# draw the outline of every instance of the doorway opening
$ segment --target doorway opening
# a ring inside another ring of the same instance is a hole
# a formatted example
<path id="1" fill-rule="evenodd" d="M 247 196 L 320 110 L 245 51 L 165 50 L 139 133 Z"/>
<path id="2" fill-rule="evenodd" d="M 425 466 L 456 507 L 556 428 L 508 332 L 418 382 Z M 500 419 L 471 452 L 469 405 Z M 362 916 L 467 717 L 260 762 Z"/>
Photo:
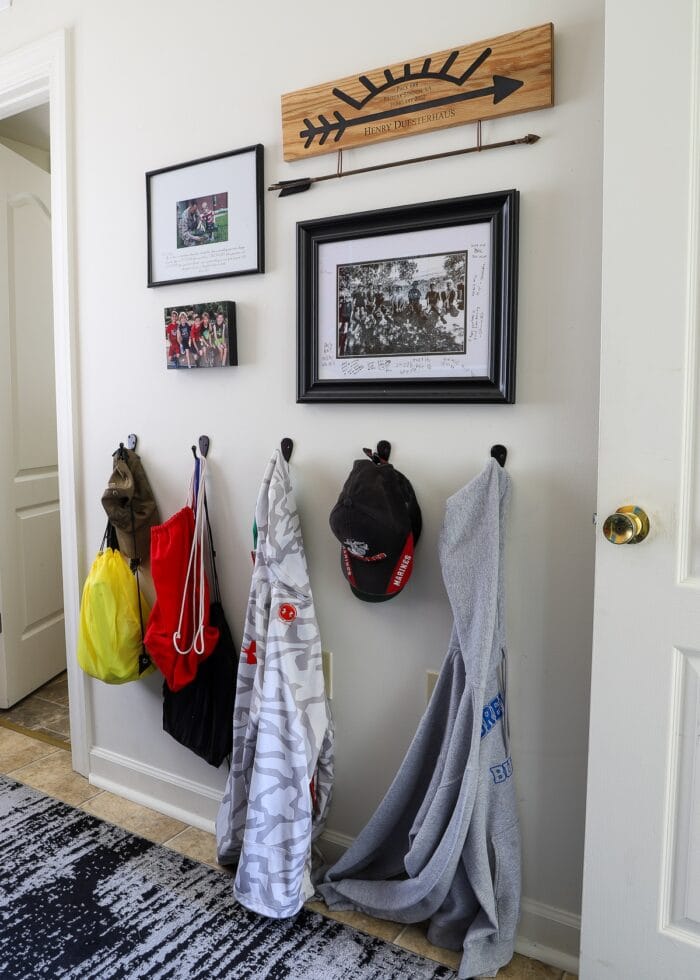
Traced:
<path id="1" fill-rule="evenodd" d="M 0 630 L 0 723 L 30 735 L 38 734 L 58 744 L 69 745 L 70 737 L 61 551 L 53 307 L 51 205 L 50 110 L 48 101 L 0 119 L 0 384 L 0 404 L 4 420 L 0 444 L 0 582 L 2 624 Z"/>
<path id="2" fill-rule="evenodd" d="M 0 57 L 0 125 L 34 109 L 33 122 L 48 109 L 50 152 L 48 211 L 50 230 L 51 293 L 53 312 L 53 382 L 56 448 L 53 462 L 42 457 L 48 441 L 47 430 L 36 424 L 35 413 L 49 401 L 45 392 L 33 400 L 17 401 L 32 385 L 17 385 L 8 404 L 5 384 L 0 382 L 0 399 L 3 411 L 15 410 L 24 428 L 12 435 L 15 457 L 9 465 L 0 448 L 0 481 L 12 473 L 14 498 L 4 509 L 13 508 L 19 546 L 14 554 L 35 556 L 22 568 L 22 558 L 7 559 L 0 541 L 0 563 L 10 564 L 11 571 L 0 578 L 1 645 L 9 641 L 12 616 L 21 626 L 12 628 L 26 642 L 39 635 L 44 645 L 36 656 L 23 659 L 21 672 L 36 673 L 20 687 L 17 676 L 7 677 L 5 687 L 14 685 L 12 703 L 8 697 L 0 707 L 13 710 L 15 697 L 39 696 L 36 690 L 53 683 L 53 689 L 43 691 L 42 698 L 68 710 L 72 769 L 88 777 L 91 723 L 86 683 L 75 658 L 80 606 L 79 536 L 77 506 L 79 428 L 77 406 L 77 372 L 73 261 L 73 195 L 69 150 L 72 140 L 69 98 L 69 39 L 66 30 L 61 30 Z M 18 218 L 12 230 L 16 241 L 33 224 L 40 225 L 38 195 L 32 191 L 15 201 Z M 32 317 L 47 304 L 37 303 L 19 322 L 13 310 L 15 352 L 30 350 L 28 362 L 31 366 Z M 52 645 L 45 638 L 63 632 L 64 650 L 58 655 L 59 641 Z M 57 657 L 43 677 L 38 665 L 45 669 L 44 655 Z M 6 368 L 10 348 L 6 339 L 7 358 L 0 357 L 0 371 Z M 0 720 L 0 735 L 14 722 Z M 35 446 L 31 432 L 42 434 Z M 62 585 L 62 597 L 56 595 L 57 581 Z M 8 522 L 0 520 L 0 537 Z M 60 673 L 66 670 L 67 692 Z M 24 456 L 16 458 L 16 446 Z M 8 263 L 5 255 L 0 270 Z"/>

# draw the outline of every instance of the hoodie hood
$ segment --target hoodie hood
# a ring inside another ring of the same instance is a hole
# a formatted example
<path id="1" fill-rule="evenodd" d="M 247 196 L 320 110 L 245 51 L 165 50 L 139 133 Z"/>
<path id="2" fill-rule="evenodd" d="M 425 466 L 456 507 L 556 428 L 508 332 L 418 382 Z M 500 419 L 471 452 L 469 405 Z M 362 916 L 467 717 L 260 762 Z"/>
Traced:
<path id="1" fill-rule="evenodd" d="M 255 576 L 271 578 L 290 589 L 305 595 L 311 594 L 308 569 L 304 550 L 301 529 L 287 464 L 279 449 L 275 450 L 267 466 L 256 504 L 255 519 L 257 530 L 257 540 L 255 552 Z"/>

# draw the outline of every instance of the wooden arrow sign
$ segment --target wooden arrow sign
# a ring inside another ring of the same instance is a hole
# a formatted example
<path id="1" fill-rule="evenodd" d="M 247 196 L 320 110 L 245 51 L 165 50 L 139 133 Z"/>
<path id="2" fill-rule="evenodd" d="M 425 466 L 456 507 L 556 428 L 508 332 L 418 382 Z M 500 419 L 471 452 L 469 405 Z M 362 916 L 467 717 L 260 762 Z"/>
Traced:
<path id="1" fill-rule="evenodd" d="M 545 25 L 512 33 L 490 40 L 443 51 L 336 81 L 282 95 L 283 144 L 285 160 L 293 160 L 405 136 L 550 106 L 553 102 L 553 25 Z"/>

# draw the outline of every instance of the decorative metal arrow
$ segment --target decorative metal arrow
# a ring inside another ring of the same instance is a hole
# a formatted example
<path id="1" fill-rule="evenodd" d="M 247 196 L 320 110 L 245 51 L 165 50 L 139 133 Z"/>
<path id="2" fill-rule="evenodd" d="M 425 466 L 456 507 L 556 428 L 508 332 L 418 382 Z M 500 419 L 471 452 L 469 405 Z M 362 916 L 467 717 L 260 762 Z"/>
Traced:
<path id="1" fill-rule="evenodd" d="M 365 125 L 400 116 L 433 109 L 465 101 L 492 96 L 494 105 L 500 103 L 523 85 L 524 81 L 494 74 L 490 86 L 424 102 L 397 107 L 353 118 L 348 120 L 338 111 L 333 112 L 336 122 L 331 122 L 323 114 L 319 114 L 319 123 L 315 125 L 307 117 L 303 121 L 306 128 L 299 133 L 300 138 L 305 139 L 305 150 L 311 145 L 316 137 L 320 136 L 319 145 L 324 145 L 331 134 L 335 131 L 334 142 L 339 142 L 347 128 Z"/>
<path id="2" fill-rule="evenodd" d="M 338 167 L 335 173 L 325 174 L 320 176 L 299 178 L 276 182 L 268 187 L 268 191 L 280 191 L 280 197 L 287 196 L 307 191 L 313 184 L 330 180 L 418 163 L 517 145 L 531 145 L 539 141 L 540 137 L 535 134 L 528 134 L 523 137 L 492 143 L 481 143 L 481 122 L 477 120 L 477 142 L 474 146 L 417 157 L 389 162 L 346 171 L 342 169 L 342 148 L 338 150 Z"/>

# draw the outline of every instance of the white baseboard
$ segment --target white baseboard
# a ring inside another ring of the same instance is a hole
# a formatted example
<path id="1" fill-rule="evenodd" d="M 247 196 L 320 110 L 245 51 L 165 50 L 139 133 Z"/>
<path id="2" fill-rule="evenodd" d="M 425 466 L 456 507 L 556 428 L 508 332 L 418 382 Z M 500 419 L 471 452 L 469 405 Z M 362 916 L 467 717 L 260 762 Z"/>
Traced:
<path id="1" fill-rule="evenodd" d="M 221 801 L 221 792 L 173 773 L 158 769 L 131 758 L 97 747 L 90 751 L 90 783 L 213 834 L 216 815 Z M 517 952 L 573 974 L 578 974 L 578 956 L 580 936 L 580 916 L 524 897 L 521 903 L 521 918 L 515 947 Z M 329 864 L 337 860 L 353 841 L 353 837 L 327 828 L 319 839 L 320 848 Z"/>
<path id="2" fill-rule="evenodd" d="M 90 751 L 90 771 L 89 780 L 91 784 L 170 816 L 195 827 L 213 833 L 215 820 L 221 800 L 221 793 L 206 786 L 170 772 L 156 768 L 131 758 L 97 747 Z"/>
<path id="3" fill-rule="evenodd" d="M 325 829 L 318 841 L 319 846 L 327 863 L 332 864 L 336 862 L 349 847 L 353 841 L 353 838 L 336 831 Z"/>
<path id="4" fill-rule="evenodd" d="M 581 919 L 579 915 L 523 897 L 521 901 L 521 915 L 515 947 L 520 954 L 536 959 L 572 974 L 578 975 Z"/>

